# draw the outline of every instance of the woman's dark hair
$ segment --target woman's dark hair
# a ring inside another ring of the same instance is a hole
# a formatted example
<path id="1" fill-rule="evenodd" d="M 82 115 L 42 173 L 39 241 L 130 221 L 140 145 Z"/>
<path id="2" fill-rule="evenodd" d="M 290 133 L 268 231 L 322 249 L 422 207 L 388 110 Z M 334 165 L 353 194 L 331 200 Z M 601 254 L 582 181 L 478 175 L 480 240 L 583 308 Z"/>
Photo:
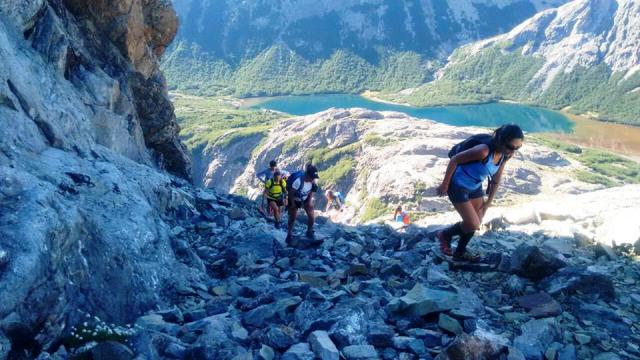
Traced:
<path id="1" fill-rule="evenodd" d="M 524 139 L 524 135 L 522 129 L 518 125 L 514 124 L 505 124 L 498 128 L 493 132 L 493 138 L 494 144 L 499 145 L 503 145 L 509 143 L 515 139 Z"/>

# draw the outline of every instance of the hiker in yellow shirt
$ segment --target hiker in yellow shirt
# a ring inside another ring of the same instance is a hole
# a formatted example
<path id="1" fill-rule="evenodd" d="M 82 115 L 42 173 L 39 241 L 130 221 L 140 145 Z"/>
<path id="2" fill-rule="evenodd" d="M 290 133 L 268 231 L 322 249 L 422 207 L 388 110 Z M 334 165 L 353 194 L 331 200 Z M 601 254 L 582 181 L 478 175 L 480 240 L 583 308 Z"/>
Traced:
<path id="1" fill-rule="evenodd" d="M 281 207 L 282 207 L 287 205 L 287 201 L 286 180 L 282 178 L 282 174 L 278 169 L 273 173 L 273 177 L 265 182 L 265 188 L 264 193 L 267 199 L 269 208 L 271 209 L 274 215 L 276 229 L 280 229 L 281 223 Z"/>

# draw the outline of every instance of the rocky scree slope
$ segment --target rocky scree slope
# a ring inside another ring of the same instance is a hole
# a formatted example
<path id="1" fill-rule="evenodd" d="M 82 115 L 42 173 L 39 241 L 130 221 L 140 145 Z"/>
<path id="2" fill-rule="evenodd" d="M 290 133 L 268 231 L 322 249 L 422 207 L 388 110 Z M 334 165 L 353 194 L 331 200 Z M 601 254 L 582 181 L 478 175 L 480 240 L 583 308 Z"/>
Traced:
<path id="1" fill-rule="evenodd" d="M 230 191 L 255 197 L 261 192 L 254 174 L 266 167 L 271 159 L 278 159 L 282 168 L 292 171 L 302 168 L 306 162 L 311 161 L 319 167 L 322 187 L 337 189 L 345 194 L 349 210 L 338 220 L 356 223 L 390 215 L 399 204 L 421 216 L 433 215 L 451 209 L 448 199 L 436 196 L 436 188 L 440 183 L 449 160 L 447 154 L 452 145 L 473 134 L 490 130 L 477 128 L 449 126 L 432 121 L 412 118 L 405 114 L 393 112 L 378 112 L 362 109 L 332 109 L 317 114 L 280 120 L 271 129 L 266 137 L 255 135 L 235 138 L 229 145 L 224 136 L 218 141 L 225 146 L 210 144 L 197 159 L 193 169 L 202 169 L 194 175 L 194 181 L 221 191 Z M 505 170 L 504 178 L 497 201 L 502 204 L 519 204 L 537 197 L 546 198 L 564 194 L 586 192 L 604 188 L 600 185 L 586 183 L 576 179 L 574 172 L 584 168 L 581 164 L 546 146 L 528 141 Z"/>
<path id="2" fill-rule="evenodd" d="M 480 265 L 452 263 L 443 260 L 430 236 L 435 228 L 420 228 L 401 235 L 388 226 L 376 225 L 353 227 L 335 224 L 322 217 L 318 218 L 317 235 L 325 241 L 318 247 L 285 247 L 285 232 L 275 229 L 260 216 L 253 203 L 243 198 L 200 190 L 193 192 L 194 211 L 171 228 L 171 243 L 179 261 L 207 272 L 207 277 L 184 283 L 174 301 L 135 319 L 135 326 L 125 343 L 106 342 L 78 349 L 58 347 L 42 358 L 65 359 L 67 355 L 88 351 L 96 358 L 109 354 L 120 354 L 119 358 L 214 359 L 552 359 L 637 359 L 640 355 L 640 314 L 638 286 L 639 262 L 631 246 L 613 247 L 595 243 L 584 237 L 567 238 L 543 230 L 525 234 L 508 223 L 494 224 L 494 229 L 477 236 L 471 246 L 485 254 L 487 262 Z M 295 226 L 302 229 L 306 220 L 302 217 Z"/>
<path id="3" fill-rule="evenodd" d="M 395 99 L 425 105 L 435 102 L 463 103 L 488 101 L 503 99 L 539 104 L 556 108 L 570 107 L 573 112 L 591 115 L 600 119 L 636 124 L 640 121 L 640 51 L 637 43 L 640 38 L 640 4 L 633 0 L 574 0 L 560 7 L 542 11 L 505 34 L 460 48 L 451 56 L 449 64 L 437 75 L 438 80 L 419 88 L 404 91 Z"/>
<path id="4" fill-rule="evenodd" d="M 508 31 L 521 21 L 544 9 L 564 4 L 565 0 L 542 1 L 536 0 L 496 0 L 417 1 L 413 0 L 391 1 L 387 0 L 349 1 L 328 0 L 316 1 L 256 1 L 248 2 L 196 0 L 174 0 L 174 5 L 183 25 L 180 30 L 176 42 L 163 62 L 170 84 L 180 90 L 209 94 L 233 93 L 238 96 L 340 92 L 354 93 L 368 89 L 386 89 L 397 90 L 418 85 L 427 80 L 441 61 L 460 45 Z"/>
<path id="5" fill-rule="evenodd" d="M 183 181 L 163 173 L 161 166 L 177 175 L 189 177 L 190 162 L 186 149 L 180 142 L 172 105 L 167 96 L 165 82 L 158 66 L 158 60 L 178 29 L 174 10 L 164 1 L 53 1 L 31 0 L 0 2 L 0 179 L 0 340 L 0 358 L 5 358 L 10 347 L 5 338 L 12 340 L 14 355 L 21 354 L 22 348 L 33 350 L 54 346 L 70 325 L 79 323 L 77 310 L 88 311 L 114 323 L 127 321 L 175 293 L 175 283 L 199 275 L 197 270 L 179 264 L 171 248 L 168 229 L 175 218 L 189 210 L 189 194 L 179 188 Z"/>

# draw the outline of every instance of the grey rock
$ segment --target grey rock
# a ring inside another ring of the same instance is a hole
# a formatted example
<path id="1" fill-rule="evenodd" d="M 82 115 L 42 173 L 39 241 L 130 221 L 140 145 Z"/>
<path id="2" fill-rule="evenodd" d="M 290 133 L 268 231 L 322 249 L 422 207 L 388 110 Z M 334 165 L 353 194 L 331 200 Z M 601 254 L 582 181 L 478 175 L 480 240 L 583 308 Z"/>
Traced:
<path id="1" fill-rule="evenodd" d="M 575 360 L 577 359 L 575 346 L 571 345 L 568 345 L 559 351 L 557 360 Z"/>
<path id="2" fill-rule="evenodd" d="M 601 243 L 597 243 L 594 248 L 594 250 L 596 258 L 598 258 L 602 256 L 604 256 L 610 260 L 616 260 L 618 257 L 616 253 L 612 247 L 608 245 Z"/>
<path id="3" fill-rule="evenodd" d="M 309 337 L 309 343 L 312 349 L 316 356 L 323 360 L 339 360 L 339 352 L 326 331 L 317 330 L 311 333 Z"/>
<path id="4" fill-rule="evenodd" d="M 347 360 L 375 360 L 380 358 L 374 346 L 368 345 L 351 345 L 343 348 L 342 352 L 344 356 Z"/>
<path id="5" fill-rule="evenodd" d="M 440 313 L 438 322 L 438 326 L 444 330 L 457 335 L 464 333 L 462 327 L 457 320 L 443 313 Z"/>
<path id="6" fill-rule="evenodd" d="M 385 324 L 375 323 L 369 325 L 368 336 L 367 338 L 369 343 L 377 347 L 388 347 L 392 345 L 392 339 L 395 334 L 395 332 L 393 328 Z"/>
<path id="7" fill-rule="evenodd" d="M 314 360 L 315 356 L 310 347 L 309 343 L 299 343 L 290 347 L 282 356 L 282 360 Z"/>
<path id="8" fill-rule="evenodd" d="M 180 326 L 175 324 L 164 321 L 161 315 L 155 314 L 151 314 L 140 317 L 136 322 L 136 326 L 148 330 L 155 331 L 171 335 L 172 336 L 176 336 L 180 330 Z"/>
<path id="9" fill-rule="evenodd" d="M 179 359 L 185 359 L 186 353 L 186 347 L 180 344 L 173 342 L 166 347 L 164 352 L 174 358 Z"/>
<path id="10" fill-rule="evenodd" d="M 615 291 L 613 283 L 609 275 L 601 272 L 597 272 L 587 267 L 579 266 L 571 266 L 563 269 L 557 273 L 545 279 L 540 284 L 548 293 L 552 295 L 561 293 L 572 294 L 578 291 L 584 294 L 596 294 L 606 300 L 612 300 L 615 296 Z"/>
<path id="11" fill-rule="evenodd" d="M 203 319 L 207 316 L 206 310 L 202 308 L 198 308 L 196 309 L 192 309 L 185 311 L 183 315 L 184 317 L 184 321 L 187 322 L 192 322 Z"/>
<path id="12" fill-rule="evenodd" d="M 610 352 L 604 352 L 597 355 L 592 359 L 595 360 L 622 360 L 621 357 L 614 353 Z"/>
<path id="13" fill-rule="evenodd" d="M 428 354 L 427 350 L 423 341 L 412 337 L 400 336 L 394 336 L 392 340 L 394 348 L 398 350 L 407 350 L 421 357 L 426 357 Z"/>
<path id="14" fill-rule="evenodd" d="M 589 321 L 600 329 L 608 331 L 612 336 L 618 339 L 622 339 L 630 335 L 631 333 L 629 326 L 623 321 L 622 317 L 613 310 L 601 305 L 584 303 L 577 301 L 573 301 L 574 314 L 582 321 Z"/>
<path id="15" fill-rule="evenodd" d="M 104 360 L 121 359 L 125 360 L 129 359 L 133 359 L 134 355 L 133 351 L 125 345 L 118 342 L 112 341 L 105 341 L 103 342 L 99 342 L 97 346 L 93 347 L 90 351 L 92 358 L 96 360 Z"/>
<path id="16" fill-rule="evenodd" d="M 0 271 L 4 270 L 4 268 L 8 265 L 9 261 L 9 256 L 8 252 L 2 249 L 0 249 Z"/>
<path id="17" fill-rule="evenodd" d="M 163 310 L 157 311 L 156 314 L 162 316 L 162 320 L 173 323 L 181 323 L 185 320 L 184 319 L 182 312 L 179 308 L 175 307 L 172 307 L 174 308 Z"/>
<path id="18" fill-rule="evenodd" d="M 529 311 L 529 315 L 535 318 L 540 318 L 545 317 L 556 316 L 563 312 L 560 304 L 548 294 L 543 292 L 529 295 L 518 298 L 518 302 L 520 306 Z"/>
<path id="19" fill-rule="evenodd" d="M 521 326 L 521 335 L 515 338 L 513 343 L 515 348 L 516 348 L 522 352 L 527 360 L 543 360 L 545 352 L 551 343 L 560 339 L 561 331 L 557 322 L 551 318 L 543 319 L 531 320 Z"/>
<path id="20" fill-rule="evenodd" d="M 272 360 L 275 358 L 275 354 L 273 349 L 268 346 L 263 344 L 258 354 L 258 359 L 263 360 Z"/>
<path id="21" fill-rule="evenodd" d="M 567 265 L 565 262 L 546 250 L 530 245 L 523 243 L 515 250 L 511 256 L 510 270 L 517 275 L 535 280 L 539 280 L 553 274 L 561 268 Z"/>
<path id="22" fill-rule="evenodd" d="M 331 326 L 328 332 L 330 337 L 334 340 L 337 346 L 341 348 L 350 345 L 366 344 L 367 340 L 367 319 L 366 315 L 362 309 L 356 308 Z"/>
<path id="23" fill-rule="evenodd" d="M 280 327 L 271 327 L 266 335 L 265 342 L 270 346 L 278 350 L 283 350 L 288 348 L 294 344 L 295 340 L 292 335 L 288 332 L 283 331 Z"/>
<path id="24" fill-rule="evenodd" d="M 474 335 L 462 334 L 458 336 L 447 348 L 436 357 L 436 360 L 457 360 L 468 359 L 472 360 L 491 359 L 497 359 L 507 354 L 507 340 L 490 333 L 478 331 Z"/>
<path id="25" fill-rule="evenodd" d="M 230 211 L 229 216 L 232 220 L 244 220 L 247 216 L 245 212 L 242 208 L 236 207 L 235 207 Z"/>
<path id="26" fill-rule="evenodd" d="M 440 312 L 452 309 L 458 305 L 458 298 L 457 294 L 453 292 L 430 288 L 424 286 L 418 283 L 404 296 L 398 299 L 394 305 L 390 304 L 390 310 L 395 311 L 400 311 L 412 316 L 423 316 L 431 313 Z"/>

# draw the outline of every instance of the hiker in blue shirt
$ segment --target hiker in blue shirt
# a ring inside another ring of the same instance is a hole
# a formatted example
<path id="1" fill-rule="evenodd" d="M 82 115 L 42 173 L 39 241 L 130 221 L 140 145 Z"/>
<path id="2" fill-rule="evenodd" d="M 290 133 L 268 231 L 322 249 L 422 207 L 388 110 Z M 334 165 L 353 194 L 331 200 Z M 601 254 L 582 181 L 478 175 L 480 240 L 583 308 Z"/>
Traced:
<path id="1" fill-rule="evenodd" d="M 437 233 L 440 249 L 443 254 L 451 256 L 456 260 L 479 261 L 480 257 L 466 251 L 466 247 L 475 233 L 479 228 L 485 213 L 490 206 L 494 198 L 506 163 L 523 144 L 524 136 L 520 127 L 514 124 L 502 125 L 491 134 L 475 135 L 453 147 L 449 153 L 450 161 L 443 180 L 438 189 L 439 195 L 443 196 L 447 194 L 454 207 L 463 220 Z M 460 239 L 454 253 L 450 246 L 452 238 L 457 235 Z M 484 200 L 485 193 L 481 187 L 486 178 L 490 179 L 487 191 L 488 199 Z"/>
<path id="2" fill-rule="evenodd" d="M 264 184 L 268 180 L 273 178 L 274 173 L 277 169 L 277 163 L 275 160 L 271 160 L 269 164 L 269 168 L 266 169 L 256 174 L 256 176 L 259 180 L 261 182 Z"/>
<path id="3" fill-rule="evenodd" d="M 339 210 L 342 211 L 342 208 L 344 204 L 344 197 L 342 193 L 337 191 L 332 190 L 328 190 L 325 192 L 325 196 L 327 200 L 327 204 L 326 207 L 325 212 L 328 212 L 331 207 L 334 206 Z"/>

